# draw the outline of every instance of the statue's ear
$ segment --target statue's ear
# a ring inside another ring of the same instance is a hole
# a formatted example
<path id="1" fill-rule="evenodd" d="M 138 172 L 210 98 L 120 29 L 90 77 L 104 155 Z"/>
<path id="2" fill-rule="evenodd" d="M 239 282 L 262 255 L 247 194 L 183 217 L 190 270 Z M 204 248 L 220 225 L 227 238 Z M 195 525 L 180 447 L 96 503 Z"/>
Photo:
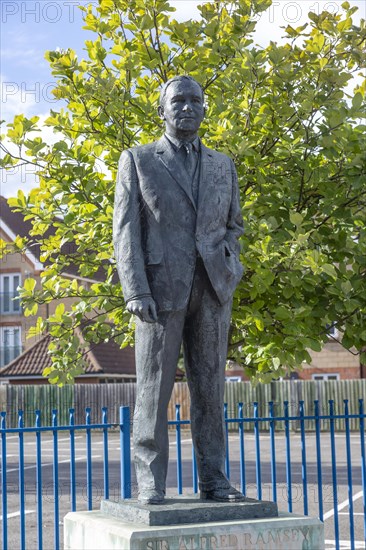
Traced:
<path id="1" fill-rule="evenodd" d="M 158 107 L 158 113 L 159 117 L 163 120 L 165 120 L 164 110 L 162 106 L 160 104 Z"/>

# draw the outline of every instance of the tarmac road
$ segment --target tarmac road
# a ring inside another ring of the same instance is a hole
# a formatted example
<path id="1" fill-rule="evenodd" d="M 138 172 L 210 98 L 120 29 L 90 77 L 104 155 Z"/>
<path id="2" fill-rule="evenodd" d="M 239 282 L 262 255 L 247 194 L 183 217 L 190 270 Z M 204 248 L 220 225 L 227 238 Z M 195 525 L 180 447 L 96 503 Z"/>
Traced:
<path id="1" fill-rule="evenodd" d="M 20 530 L 18 464 L 18 435 L 7 437 L 8 523 L 8 550 L 20 549 Z M 26 549 L 38 550 L 35 451 L 35 434 L 25 434 Z M 42 457 L 43 549 L 54 550 L 54 506 L 52 469 L 53 455 L 52 438 L 46 433 L 42 439 Z M 345 434 L 336 434 L 338 512 L 341 550 L 350 549 L 348 483 L 346 457 Z M 364 517 L 362 493 L 361 458 L 359 436 L 356 432 L 351 437 L 354 526 L 357 550 L 365 549 Z M 324 512 L 326 549 L 335 548 L 334 521 L 334 511 L 329 433 L 322 433 L 323 508 Z M 59 508 L 60 548 L 63 548 L 63 517 L 70 509 L 70 459 L 69 439 L 66 433 L 61 433 L 58 441 L 59 477 Z M 304 514 L 300 434 L 291 434 L 291 464 L 293 513 Z M 315 446 L 315 438 L 313 434 L 306 434 L 309 515 L 318 517 L 319 511 Z M 77 510 L 87 510 L 86 481 L 86 451 L 85 434 L 79 432 L 75 438 L 76 454 Z M 92 436 L 93 509 L 98 509 L 103 495 L 103 472 L 102 435 L 94 432 Z M 286 479 L 285 444 L 284 434 L 278 433 L 276 437 L 277 477 L 277 497 L 279 509 L 288 511 L 288 495 Z M 109 454 L 110 498 L 117 501 L 120 493 L 119 470 L 119 433 L 109 433 Z M 245 434 L 245 451 L 247 496 L 257 498 L 254 438 L 253 434 Z M 261 437 L 262 500 L 272 500 L 269 443 L 269 436 L 264 432 Z M 182 431 L 183 478 L 184 494 L 192 493 L 192 469 L 191 465 L 192 445 L 189 431 Z M 240 489 L 239 448 L 237 434 L 230 436 L 230 476 L 233 484 Z M 175 434 L 172 430 L 170 447 L 171 456 L 168 478 L 168 495 L 176 495 L 176 467 Z M 133 478 L 133 494 L 137 494 Z"/>

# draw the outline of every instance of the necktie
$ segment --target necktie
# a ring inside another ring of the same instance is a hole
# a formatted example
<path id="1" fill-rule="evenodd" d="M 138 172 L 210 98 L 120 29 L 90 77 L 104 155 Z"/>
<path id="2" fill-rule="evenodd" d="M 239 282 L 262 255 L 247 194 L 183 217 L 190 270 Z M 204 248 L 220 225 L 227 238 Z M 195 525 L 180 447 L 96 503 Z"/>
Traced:
<path id="1" fill-rule="evenodd" d="M 184 144 L 184 146 L 186 153 L 185 163 L 185 167 L 190 177 L 193 178 L 196 166 L 196 158 L 195 153 L 193 149 L 192 143 L 189 142 Z"/>

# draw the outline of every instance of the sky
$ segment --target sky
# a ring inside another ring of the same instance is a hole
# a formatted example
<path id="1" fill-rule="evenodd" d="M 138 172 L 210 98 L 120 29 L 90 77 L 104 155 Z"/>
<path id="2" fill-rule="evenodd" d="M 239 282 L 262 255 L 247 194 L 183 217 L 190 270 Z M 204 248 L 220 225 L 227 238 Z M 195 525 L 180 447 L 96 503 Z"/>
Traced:
<path id="1" fill-rule="evenodd" d="M 61 104 L 53 98 L 51 91 L 56 82 L 51 74 L 48 63 L 44 58 L 44 52 L 48 50 L 73 48 L 80 58 L 86 56 L 83 50 L 85 40 L 95 39 L 95 35 L 83 29 L 82 13 L 77 6 L 91 3 L 74 0 L 2 0 L 0 7 L 1 12 L 0 65 L 0 119 L 10 122 L 16 114 L 24 113 L 27 117 L 36 115 L 40 117 L 40 123 L 48 117 L 50 109 L 58 110 Z M 254 37 L 255 43 L 263 47 L 267 46 L 270 40 L 280 42 L 284 33 L 282 27 L 289 24 L 296 27 L 306 22 L 309 10 L 318 13 L 324 10 L 337 13 L 343 0 L 324 1 L 306 0 L 273 0 L 272 5 L 259 19 Z M 17 189 L 29 190 L 37 185 L 36 177 L 29 168 L 21 167 L 9 172 L 2 171 L 0 178 L 0 194 L 8 197 L 16 195 Z M 177 9 L 172 16 L 181 21 L 199 18 L 198 4 L 203 4 L 203 0 L 170 0 L 170 4 Z M 362 0 L 349 0 L 350 6 L 358 6 L 359 10 L 353 17 L 355 24 L 361 17 L 366 18 L 366 3 Z M 57 140 L 50 129 L 45 127 L 42 131 L 42 138 L 49 143 Z"/>

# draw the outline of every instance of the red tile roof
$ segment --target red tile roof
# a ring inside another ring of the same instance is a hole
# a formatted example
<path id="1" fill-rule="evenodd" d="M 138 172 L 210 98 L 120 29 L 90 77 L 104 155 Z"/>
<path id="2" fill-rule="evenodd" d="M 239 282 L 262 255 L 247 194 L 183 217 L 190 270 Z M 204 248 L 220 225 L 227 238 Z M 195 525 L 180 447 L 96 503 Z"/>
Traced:
<path id="1" fill-rule="evenodd" d="M 122 349 L 113 341 L 91 346 L 85 357 L 86 365 L 85 374 L 106 375 L 110 376 L 125 375 L 135 378 L 136 373 L 135 366 L 134 352 L 133 348 L 129 347 Z M 51 336 L 47 334 L 2 369 L 0 371 L 0 378 L 7 377 L 28 377 L 41 376 L 45 368 L 51 366 L 51 360 L 48 354 L 48 346 L 51 340 Z"/>
<path id="2" fill-rule="evenodd" d="M 125 377 L 136 378 L 136 373 L 134 349 L 129 346 L 122 349 L 114 341 L 110 341 L 97 344 L 89 344 L 89 350 L 84 356 L 86 364 L 85 375 L 92 375 L 106 377 L 118 377 L 122 375 Z M 47 334 L 7 365 L 0 370 L 0 378 L 22 377 L 27 378 L 42 376 L 43 370 L 47 367 L 51 366 L 51 360 L 48 354 L 48 346 L 51 340 L 51 336 Z M 178 368 L 175 376 L 177 380 L 182 380 L 184 373 Z M 79 328 L 75 331 L 83 342 Z"/>

